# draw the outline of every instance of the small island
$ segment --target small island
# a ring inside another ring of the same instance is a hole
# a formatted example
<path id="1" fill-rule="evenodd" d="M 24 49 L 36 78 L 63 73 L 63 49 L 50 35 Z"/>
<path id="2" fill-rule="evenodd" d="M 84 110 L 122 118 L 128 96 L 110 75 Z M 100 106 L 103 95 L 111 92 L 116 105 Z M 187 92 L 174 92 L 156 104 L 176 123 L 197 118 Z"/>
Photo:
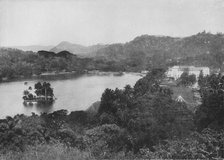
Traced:
<path id="1" fill-rule="evenodd" d="M 26 90 L 24 90 L 23 95 L 23 99 L 25 104 L 30 103 L 28 104 L 39 103 L 53 103 L 56 99 L 53 92 L 53 88 L 51 88 L 51 84 L 47 82 L 42 82 L 44 83 L 39 82 L 34 85 L 34 91 L 31 86 Z"/>

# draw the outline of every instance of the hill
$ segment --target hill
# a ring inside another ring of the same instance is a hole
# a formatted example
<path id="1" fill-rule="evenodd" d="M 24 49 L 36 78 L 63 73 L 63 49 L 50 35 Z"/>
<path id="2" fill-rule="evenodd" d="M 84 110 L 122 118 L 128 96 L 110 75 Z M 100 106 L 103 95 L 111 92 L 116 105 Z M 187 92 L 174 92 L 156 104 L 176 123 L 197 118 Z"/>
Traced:
<path id="1" fill-rule="evenodd" d="M 65 41 L 64 41 L 60 43 L 56 46 L 51 49 L 50 50 L 50 51 L 55 52 L 60 52 L 64 50 L 66 50 L 74 54 L 79 55 L 83 55 L 87 56 L 92 54 L 90 53 L 93 53 L 100 49 L 105 47 L 105 45 L 97 44 L 98 45 L 88 46 L 84 46 L 77 44 L 73 44 L 69 42 Z"/>
<path id="2" fill-rule="evenodd" d="M 54 46 L 50 45 L 46 46 L 40 45 L 32 45 L 28 46 L 13 46 L 9 48 L 14 48 L 25 51 L 31 51 L 36 52 L 40 50 L 49 50 Z"/>
<path id="3" fill-rule="evenodd" d="M 50 57 L 65 58 L 69 59 L 71 56 L 76 55 L 80 58 L 83 64 L 87 61 L 89 63 L 87 68 L 91 70 L 96 69 L 106 71 L 137 71 L 148 70 L 151 68 L 166 68 L 170 66 L 177 65 L 185 65 L 206 66 L 211 68 L 224 70 L 224 34 L 214 34 L 202 32 L 195 35 L 180 38 L 176 37 L 160 36 L 144 35 L 137 37 L 131 41 L 126 43 L 119 43 L 108 45 L 101 45 L 85 46 L 74 44 L 67 42 L 62 42 L 55 47 L 48 51 L 40 50 L 37 55 L 42 55 L 39 57 L 43 57 L 47 58 Z M 20 50 L 1 50 L 1 54 L 6 54 L 10 53 L 13 54 L 13 52 L 20 53 Z M 26 54 L 31 53 L 27 51 Z"/>
<path id="4" fill-rule="evenodd" d="M 155 54 L 167 54 L 168 57 L 182 57 L 195 56 L 200 54 L 204 54 L 208 52 L 210 42 L 214 39 L 215 35 L 210 34 L 206 33 L 199 33 L 199 34 L 188 37 L 182 38 L 176 38 L 164 36 L 156 36 L 144 35 L 137 37 L 133 40 L 124 44 L 113 44 L 106 47 L 102 49 L 98 50 L 96 55 L 100 57 L 100 56 L 111 57 L 109 58 L 119 59 L 120 57 L 124 58 L 126 56 L 130 56 L 130 53 L 139 53 L 139 52 L 143 53 L 147 56 L 151 57 Z"/>
<path id="5" fill-rule="evenodd" d="M 138 61 L 139 63 L 144 64 L 142 63 L 153 65 L 153 63 L 156 65 L 165 63 L 169 61 L 184 59 L 191 57 L 195 58 L 198 57 L 203 56 L 210 54 L 214 57 L 218 48 L 222 50 L 224 43 L 224 38 L 223 34 L 214 34 L 202 32 L 188 37 L 181 38 L 164 36 L 156 36 L 144 35 L 137 37 L 133 40 L 124 44 L 112 44 L 100 49 L 95 53 L 96 59 L 111 60 L 115 61 L 132 60 Z M 208 58 L 204 60 L 208 62 L 203 62 L 203 65 L 212 60 Z M 211 61 L 215 64 L 217 62 Z M 198 60 L 196 63 L 200 63 Z M 219 44 L 219 46 L 216 45 Z"/>

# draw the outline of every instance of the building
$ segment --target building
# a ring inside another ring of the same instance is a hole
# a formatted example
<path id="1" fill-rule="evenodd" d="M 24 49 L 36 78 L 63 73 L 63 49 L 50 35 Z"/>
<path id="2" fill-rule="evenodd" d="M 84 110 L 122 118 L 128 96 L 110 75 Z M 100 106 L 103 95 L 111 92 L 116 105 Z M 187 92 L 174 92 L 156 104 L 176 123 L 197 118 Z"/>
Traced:
<path id="1" fill-rule="evenodd" d="M 210 69 L 207 67 L 202 67 L 186 66 L 172 66 L 174 67 L 170 67 L 166 73 L 167 77 L 172 78 L 176 79 L 175 80 L 179 78 L 182 74 L 184 72 L 188 72 L 190 76 L 191 75 L 194 74 L 196 77 L 197 78 L 199 77 L 201 70 L 204 76 L 211 74 L 210 73 Z"/>

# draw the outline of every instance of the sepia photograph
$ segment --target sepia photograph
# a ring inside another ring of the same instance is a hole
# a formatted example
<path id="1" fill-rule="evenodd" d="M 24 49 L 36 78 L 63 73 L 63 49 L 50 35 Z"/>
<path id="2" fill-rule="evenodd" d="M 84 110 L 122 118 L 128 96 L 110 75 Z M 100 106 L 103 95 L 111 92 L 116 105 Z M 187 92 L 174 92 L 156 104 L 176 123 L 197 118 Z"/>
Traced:
<path id="1" fill-rule="evenodd" d="M 219 160 L 224 159 L 224 0 L 0 0 L 0 160 L 125 160 L 168 159 L 204 159 Z"/>

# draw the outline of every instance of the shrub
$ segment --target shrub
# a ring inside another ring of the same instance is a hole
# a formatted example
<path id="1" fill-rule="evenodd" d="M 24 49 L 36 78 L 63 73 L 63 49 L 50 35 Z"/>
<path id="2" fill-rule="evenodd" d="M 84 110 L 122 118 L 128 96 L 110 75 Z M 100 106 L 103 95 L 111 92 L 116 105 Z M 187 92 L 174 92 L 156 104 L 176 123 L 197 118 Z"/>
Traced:
<path id="1" fill-rule="evenodd" d="M 1 154 L 0 157 L 1 160 L 60 160 L 85 160 L 90 160 L 95 159 L 87 152 L 81 151 L 75 148 L 71 148 L 59 143 L 55 144 L 47 145 L 44 145 L 30 146 L 26 148 L 27 149 L 23 152 L 9 152 L 6 154 Z"/>

